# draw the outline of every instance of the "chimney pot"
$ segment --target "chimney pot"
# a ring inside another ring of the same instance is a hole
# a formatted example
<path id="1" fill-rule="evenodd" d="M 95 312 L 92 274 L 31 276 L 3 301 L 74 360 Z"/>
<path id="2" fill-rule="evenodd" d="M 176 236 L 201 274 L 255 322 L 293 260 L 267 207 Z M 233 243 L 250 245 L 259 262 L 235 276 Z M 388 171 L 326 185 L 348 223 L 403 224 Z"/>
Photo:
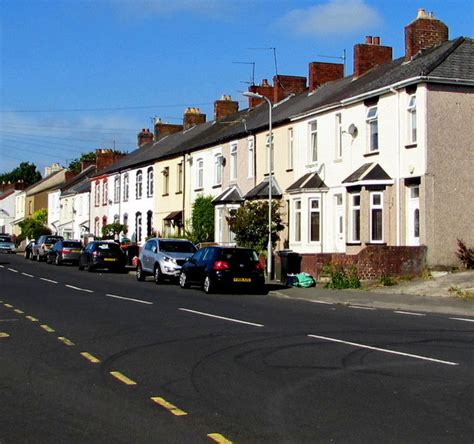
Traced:
<path id="1" fill-rule="evenodd" d="M 366 42 L 364 43 L 368 44 L 372 44 L 373 42 L 373 37 L 371 36 L 366 36 Z"/>
<path id="2" fill-rule="evenodd" d="M 376 45 L 380 45 L 380 37 L 378 36 L 374 37 L 373 38 L 373 44 Z"/>

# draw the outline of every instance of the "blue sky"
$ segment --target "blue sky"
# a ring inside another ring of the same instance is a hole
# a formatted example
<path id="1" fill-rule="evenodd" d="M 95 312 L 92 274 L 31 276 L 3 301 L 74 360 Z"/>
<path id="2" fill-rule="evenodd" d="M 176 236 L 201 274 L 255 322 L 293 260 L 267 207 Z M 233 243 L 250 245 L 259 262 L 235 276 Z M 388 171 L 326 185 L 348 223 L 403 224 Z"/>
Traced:
<path id="1" fill-rule="evenodd" d="M 347 73 L 352 73 L 353 44 L 364 42 L 366 35 L 380 36 L 382 44 L 392 46 L 395 59 L 404 53 L 404 26 L 415 19 L 418 7 L 431 11 L 449 27 L 451 39 L 460 36 L 474 37 L 474 2 L 470 0 L 425 0 L 418 2 L 410 0 L 162 0 L 0 0 L 0 173 L 10 171 L 22 161 L 35 162 L 42 174 L 45 166 L 55 162 L 66 165 L 83 152 L 109 147 L 129 152 L 136 147 L 136 135 L 141 128 L 152 128 L 152 119 L 156 116 L 173 123 L 179 123 L 187 106 L 197 106 L 212 119 L 214 101 L 225 94 L 240 102 L 241 109 L 247 106 L 241 91 L 247 90 L 252 72 L 252 65 L 234 62 L 255 62 L 255 82 L 276 74 L 272 48 L 276 48 L 278 74 L 307 75 L 309 61 L 338 61 L 321 56 L 339 57 L 347 50 Z"/>

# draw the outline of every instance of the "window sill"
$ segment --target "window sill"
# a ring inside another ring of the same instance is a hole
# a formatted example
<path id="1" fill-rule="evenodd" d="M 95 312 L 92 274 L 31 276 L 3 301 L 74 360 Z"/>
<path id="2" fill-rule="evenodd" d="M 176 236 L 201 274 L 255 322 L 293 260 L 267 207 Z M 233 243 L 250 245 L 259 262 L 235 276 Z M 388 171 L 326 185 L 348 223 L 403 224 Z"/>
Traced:
<path id="1" fill-rule="evenodd" d="M 212 186 L 213 189 L 220 188 L 222 187 L 222 184 L 217 184 Z"/>
<path id="2" fill-rule="evenodd" d="M 284 171 L 288 172 L 292 172 L 293 170 L 293 168 L 289 168 Z"/>
<path id="3" fill-rule="evenodd" d="M 176 191 L 175 194 L 177 195 L 182 194 L 182 191 Z"/>
<path id="4" fill-rule="evenodd" d="M 162 198 L 163 197 L 169 196 L 169 193 L 166 193 L 162 194 Z"/>
<path id="5" fill-rule="evenodd" d="M 344 160 L 341 158 L 335 158 L 334 161 L 334 163 L 340 163 Z"/>
<path id="6" fill-rule="evenodd" d="M 198 187 L 200 188 L 195 188 L 194 191 L 197 192 L 203 191 L 203 187 Z"/>
<path id="7" fill-rule="evenodd" d="M 385 242 L 366 242 L 365 245 L 368 246 L 385 246 L 388 244 Z"/>
<path id="8" fill-rule="evenodd" d="M 405 145 L 405 149 L 410 149 L 415 148 L 417 147 L 417 143 L 413 143 Z"/>
<path id="9" fill-rule="evenodd" d="M 347 246 L 361 246 L 361 242 L 359 241 L 355 242 L 346 242 L 345 246 L 346 245 Z"/>
<path id="10" fill-rule="evenodd" d="M 381 152 L 378 150 L 376 151 L 370 152 L 363 154 L 364 157 L 368 157 L 377 155 Z"/>

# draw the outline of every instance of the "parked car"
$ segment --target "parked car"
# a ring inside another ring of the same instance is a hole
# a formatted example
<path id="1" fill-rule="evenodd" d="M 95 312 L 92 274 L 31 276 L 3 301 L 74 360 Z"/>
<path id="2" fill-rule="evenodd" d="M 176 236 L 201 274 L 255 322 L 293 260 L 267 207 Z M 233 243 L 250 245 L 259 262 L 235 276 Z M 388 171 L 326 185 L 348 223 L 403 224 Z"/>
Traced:
<path id="1" fill-rule="evenodd" d="M 258 292 L 263 292 L 264 288 L 264 266 L 260 263 L 258 255 L 255 250 L 247 248 L 213 246 L 198 250 L 193 256 L 188 259 L 182 267 L 179 279 L 180 288 L 188 288 L 191 284 L 201 285 L 206 293 L 210 293 L 220 290 L 235 290 L 246 289 Z"/>
<path id="2" fill-rule="evenodd" d="M 140 252 L 139 257 L 137 262 L 136 275 L 137 280 L 144 281 L 147 275 L 153 275 L 155 283 L 159 284 L 166 278 L 170 279 L 179 277 L 181 266 L 185 263 L 186 259 L 193 255 L 196 251 L 196 247 L 188 240 L 180 239 L 154 238 L 148 240 Z"/>
<path id="3" fill-rule="evenodd" d="M 62 265 L 64 263 L 69 263 L 78 264 L 81 251 L 82 247 L 82 242 L 75 240 L 58 240 L 48 252 L 46 258 L 46 262 L 50 264 Z"/>
<path id="4" fill-rule="evenodd" d="M 86 268 L 91 272 L 97 269 L 106 269 L 120 272 L 124 272 L 126 261 L 125 256 L 118 243 L 107 241 L 92 241 L 85 246 L 81 251 L 79 258 L 78 267 L 80 271 Z"/>
<path id="5" fill-rule="evenodd" d="M 46 259 L 46 256 L 48 252 L 52 247 L 58 240 L 63 240 L 63 236 L 47 235 L 42 235 L 36 242 L 32 247 L 32 253 L 30 257 L 31 260 L 36 260 L 39 262 Z"/>
<path id="6" fill-rule="evenodd" d="M 0 252 L 15 254 L 16 252 L 16 248 L 14 243 L 12 240 L 11 236 L 7 235 L 0 235 Z"/>
<path id="7" fill-rule="evenodd" d="M 24 258 L 26 259 L 30 259 L 32 254 L 32 248 L 36 242 L 35 240 L 31 240 L 26 246 L 24 252 Z"/>

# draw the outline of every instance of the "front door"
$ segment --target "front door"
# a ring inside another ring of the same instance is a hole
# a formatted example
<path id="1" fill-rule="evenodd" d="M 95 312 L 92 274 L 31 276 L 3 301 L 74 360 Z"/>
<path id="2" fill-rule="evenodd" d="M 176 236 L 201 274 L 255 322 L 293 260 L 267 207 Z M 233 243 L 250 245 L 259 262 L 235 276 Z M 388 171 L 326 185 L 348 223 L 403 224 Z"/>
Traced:
<path id="1" fill-rule="evenodd" d="M 344 213 L 343 198 L 342 194 L 336 194 L 335 197 L 335 244 L 337 252 L 344 252 L 345 250 L 344 222 Z"/>
<path id="2" fill-rule="evenodd" d="M 407 244 L 410 246 L 416 246 L 420 245 L 420 215 L 419 192 L 419 185 L 409 186 L 407 192 L 408 192 L 407 201 Z"/>

